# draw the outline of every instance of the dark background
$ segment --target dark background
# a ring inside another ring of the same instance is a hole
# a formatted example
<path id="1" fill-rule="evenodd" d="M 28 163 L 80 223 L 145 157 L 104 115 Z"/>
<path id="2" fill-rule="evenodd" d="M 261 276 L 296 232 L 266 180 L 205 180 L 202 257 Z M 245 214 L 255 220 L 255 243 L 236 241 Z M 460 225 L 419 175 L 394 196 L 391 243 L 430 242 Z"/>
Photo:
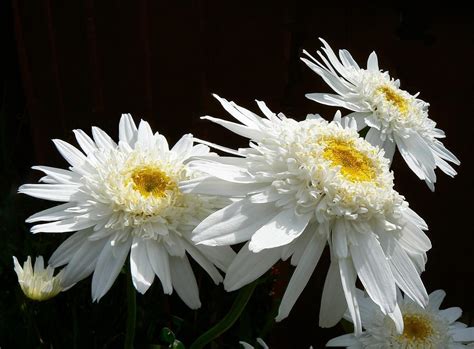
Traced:
<path id="1" fill-rule="evenodd" d="M 305 99 L 304 93 L 330 91 L 323 81 L 299 60 L 303 47 L 313 54 L 320 45 L 317 37 L 324 37 L 334 49 L 347 48 L 362 67 L 372 49 L 378 53 L 380 67 L 402 82 L 402 87 L 412 93 L 421 92 L 420 97 L 431 104 L 430 115 L 447 134 L 444 144 L 462 160 L 458 175 L 453 180 L 440 172 L 435 194 L 430 192 L 397 155 L 394 161 L 396 188 L 428 223 L 433 246 L 423 279 L 429 291 L 442 288 L 448 293 L 445 305 L 462 307 L 465 313 L 463 320 L 470 323 L 474 314 L 473 279 L 473 182 L 472 178 L 474 45 L 471 11 L 461 7 L 448 8 L 433 2 L 429 8 L 417 8 L 401 2 L 385 7 L 363 4 L 347 5 L 337 2 L 324 5 L 319 2 L 275 1 L 244 2 L 194 1 L 24 1 L 1 1 L 0 16 L 2 66 L 0 137 L 2 151 L 0 246 L 0 344 L 1 348 L 38 346 L 39 338 L 58 347 L 73 340 L 91 347 L 120 347 L 123 339 L 123 304 L 115 304 L 123 295 L 118 282 L 101 303 L 91 305 L 87 281 L 47 303 L 31 306 L 34 317 L 22 316 L 26 306 L 12 271 L 11 255 L 17 255 L 22 261 L 27 254 L 50 254 L 59 244 L 57 235 L 29 236 L 23 221 L 29 214 L 49 205 L 14 194 L 20 184 L 37 180 L 39 176 L 28 168 L 34 164 L 65 166 L 49 139 L 60 138 L 74 143 L 72 129 L 81 128 L 88 131 L 93 124 L 100 127 L 116 138 L 120 113 L 130 112 L 136 119 L 144 118 L 173 144 L 184 132 L 231 147 L 246 146 L 246 141 L 198 117 L 205 115 L 230 118 L 210 94 L 215 93 L 256 111 L 255 99 L 265 100 L 272 110 L 300 120 L 308 113 L 319 113 L 330 119 L 336 110 Z M 288 319 L 273 327 L 266 338 L 271 348 L 321 346 L 330 338 L 344 332 L 340 326 L 329 330 L 318 329 L 317 321 L 321 291 L 328 263 L 327 254 Z M 204 305 L 213 291 L 223 298 L 221 308 L 214 309 L 206 323 L 182 330 L 186 344 L 215 320 L 223 316 L 234 295 L 226 295 L 209 287 L 200 293 Z M 259 335 L 257 322 L 253 332 L 245 329 L 245 322 L 256 323 L 248 317 L 238 323 L 219 347 L 229 347 L 239 339 Z M 266 291 L 276 287 L 276 295 L 282 288 L 277 284 L 263 287 L 249 307 L 266 311 L 271 298 Z M 177 314 L 187 321 L 189 313 L 173 300 L 161 307 L 155 306 L 155 318 L 164 311 L 169 317 Z M 163 298 L 155 285 L 152 294 L 138 299 L 144 303 Z M 279 266 L 279 278 L 285 280 L 292 274 L 286 263 Z M 32 339 L 18 338 L 25 331 L 33 331 Z M 156 334 L 147 332 L 147 339 L 156 340 Z M 44 325 L 51 316 L 57 324 Z M 138 333 L 151 331 L 139 328 Z M 144 313 L 142 319 L 153 317 Z"/>

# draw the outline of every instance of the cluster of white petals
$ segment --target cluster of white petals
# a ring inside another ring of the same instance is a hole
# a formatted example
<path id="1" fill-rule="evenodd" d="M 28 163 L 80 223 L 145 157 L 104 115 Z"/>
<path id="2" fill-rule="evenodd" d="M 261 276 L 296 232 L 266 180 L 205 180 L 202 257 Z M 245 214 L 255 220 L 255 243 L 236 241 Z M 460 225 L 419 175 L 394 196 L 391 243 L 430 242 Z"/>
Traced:
<path id="1" fill-rule="evenodd" d="M 469 344 L 474 344 L 474 327 L 467 328 L 465 324 L 457 321 L 461 316 L 462 310 L 457 307 L 439 310 L 446 293 L 442 290 L 436 290 L 430 294 L 428 304 L 424 308 L 413 302 L 409 297 L 398 295 L 401 315 L 404 320 L 404 329 L 403 333 L 398 333 L 394 323 L 391 318 L 383 314 L 378 308 L 362 291 L 358 290 L 357 296 L 361 312 L 364 331 L 361 336 L 356 337 L 352 334 L 342 335 L 331 340 L 327 343 L 327 347 L 345 347 L 353 349 L 377 349 L 381 348 L 408 349 L 428 348 L 433 349 L 458 349 L 470 346 Z M 351 321 L 349 314 L 345 314 L 346 318 Z"/>
<path id="2" fill-rule="evenodd" d="M 360 316 L 355 295 L 355 284 L 358 276 L 370 295 L 385 314 L 397 315 L 396 286 L 401 288 L 421 305 L 426 304 L 427 295 L 419 276 L 425 265 L 427 250 L 432 246 L 423 231 L 428 228 L 425 223 L 393 188 L 393 176 L 389 169 L 389 162 L 383 155 L 383 151 L 358 136 L 355 121 L 347 118 L 342 120 L 339 113 L 331 123 L 314 114 L 300 122 L 273 113 L 261 102 L 257 102 L 266 119 L 231 102 L 217 97 L 225 109 L 242 124 L 210 117 L 206 118 L 250 139 L 250 147 L 238 151 L 239 157 L 200 158 L 190 162 L 189 166 L 208 175 L 204 177 L 182 182 L 181 188 L 184 192 L 231 197 L 233 203 L 207 217 L 194 231 L 192 240 L 200 244 L 215 246 L 228 245 L 249 241 L 240 251 L 227 271 L 223 286 L 229 291 L 237 289 L 259 277 L 280 259 L 286 260 L 291 257 L 291 263 L 297 266 L 282 300 L 277 320 L 281 320 L 287 316 L 312 274 L 326 245 L 330 246 L 331 264 L 324 287 L 319 324 L 324 327 L 332 326 L 338 322 L 348 307 L 354 319 L 357 334 L 361 332 Z M 401 331 L 403 321 L 398 316 L 397 323 Z"/>
<path id="3" fill-rule="evenodd" d="M 434 170 L 438 167 L 445 173 L 452 177 L 457 173 L 448 162 L 459 165 L 459 160 L 448 150 L 444 146 L 439 139 L 445 137 L 444 132 L 436 127 L 436 123 L 428 117 L 428 108 L 429 104 L 404 90 L 400 89 L 400 82 L 391 78 L 389 74 L 379 69 L 377 56 L 374 51 L 369 56 L 366 69 L 360 68 L 356 62 L 347 50 L 339 50 L 339 58 L 327 43 L 321 39 L 324 45 L 318 53 L 319 61 L 304 50 L 305 55 L 310 59 L 301 58 L 314 72 L 316 72 L 337 94 L 319 93 L 312 93 L 305 95 L 310 99 L 323 104 L 342 107 L 354 112 L 348 115 L 355 118 L 360 130 L 366 126 L 370 127 L 366 137 L 369 142 L 385 149 L 386 157 L 392 160 L 396 146 L 410 169 L 433 190 L 436 179 Z"/>
<path id="4" fill-rule="evenodd" d="M 170 149 L 164 136 L 153 132 L 147 122 L 141 121 L 138 129 L 130 115 L 123 115 L 120 121 L 118 145 L 100 128 L 92 127 L 93 139 L 80 129 L 74 131 L 80 150 L 70 144 L 60 140 L 54 140 L 56 147 L 71 166 L 67 170 L 42 166 L 33 167 L 47 174 L 41 180 L 42 184 L 26 184 L 20 187 L 19 192 L 38 198 L 65 203 L 35 214 L 27 219 L 28 223 L 49 222 L 32 226 L 31 232 L 59 233 L 77 231 L 61 244 L 51 257 L 49 263 L 55 267 L 66 265 L 63 271 L 63 285 L 68 287 L 92 274 L 92 296 L 94 300 L 100 299 L 110 288 L 122 268 L 129 253 L 132 278 L 135 288 L 142 293 L 146 292 L 157 275 L 166 294 L 171 294 L 173 287 L 186 304 L 192 308 L 200 307 L 197 283 L 187 257 L 187 253 L 207 271 L 216 284 L 223 280 L 216 266 L 225 271 L 235 254 L 230 247 L 212 249 L 194 245 L 189 238 L 193 228 L 207 216 L 223 205 L 223 199 L 183 193 L 178 188 L 180 181 L 192 179 L 198 174 L 186 166 L 186 161 L 192 156 L 209 155 L 209 148 L 201 144 L 193 145 L 192 135 L 185 135 Z"/>

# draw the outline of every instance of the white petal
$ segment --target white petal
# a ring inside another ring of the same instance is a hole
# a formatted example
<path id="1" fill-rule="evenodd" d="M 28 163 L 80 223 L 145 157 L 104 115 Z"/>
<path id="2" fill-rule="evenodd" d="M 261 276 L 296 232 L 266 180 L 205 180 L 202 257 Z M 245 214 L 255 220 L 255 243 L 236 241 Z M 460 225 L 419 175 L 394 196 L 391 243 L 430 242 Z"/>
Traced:
<path id="1" fill-rule="evenodd" d="M 131 246 L 130 263 L 133 284 L 139 293 L 144 294 L 152 284 L 154 277 L 154 272 L 150 264 L 146 248 L 146 242 L 141 239 L 142 238 L 135 237 Z"/>
<path id="2" fill-rule="evenodd" d="M 183 136 L 178 140 L 178 141 L 173 147 L 171 150 L 173 152 L 176 159 L 179 160 L 183 161 L 189 157 L 191 153 L 193 146 L 193 137 L 191 134 L 187 134 Z"/>
<path id="3" fill-rule="evenodd" d="M 172 285 L 170 269 L 169 260 L 169 256 L 166 250 L 163 245 L 151 239 L 146 242 L 147 252 L 151 267 L 161 282 L 163 290 L 165 294 L 171 294 L 173 289 Z"/>
<path id="4" fill-rule="evenodd" d="M 444 319 L 450 324 L 454 322 L 461 317 L 462 313 L 462 309 L 458 307 L 452 307 L 450 308 L 444 309 L 439 311 L 439 315 Z"/>
<path id="5" fill-rule="evenodd" d="M 236 254 L 231 247 L 227 246 L 215 246 L 197 245 L 196 248 L 202 253 L 214 264 L 220 269 L 225 272 L 227 271 L 230 265 L 235 258 Z"/>
<path id="6" fill-rule="evenodd" d="M 61 233 L 66 232 L 77 231 L 85 229 L 95 225 L 96 223 L 88 218 L 87 216 L 77 216 L 75 217 L 66 219 L 48 223 L 35 225 L 30 229 L 32 233 L 37 233 L 41 232 L 50 233 Z"/>
<path id="7" fill-rule="evenodd" d="M 332 339 L 326 343 L 326 347 L 347 347 L 355 345 L 359 343 L 358 339 L 353 335 L 355 334 L 349 333 L 351 334 L 346 334 Z"/>
<path id="8" fill-rule="evenodd" d="M 396 300 L 396 289 L 393 275 L 382 248 L 379 243 L 374 234 L 365 234 L 357 233 L 353 235 L 357 240 L 358 246 L 350 244 L 350 249 L 354 266 L 361 281 L 370 297 L 375 303 L 379 305 L 384 313 L 391 313 L 395 310 Z"/>
<path id="9" fill-rule="evenodd" d="M 192 239 L 195 242 L 213 246 L 218 245 L 227 245 L 242 242 L 248 239 L 262 226 L 269 221 L 274 214 L 275 209 L 273 204 L 251 204 L 245 199 L 236 202 L 210 215 L 205 219 L 194 229 Z"/>
<path id="10" fill-rule="evenodd" d="M 345 219 L 337 219 L 332 230 L 332 248 L 334 255 L 338 258 L 348 258 L 348 251 L 347 232 L 348 228 Z"/>
<path id="11" fill-rule="evenodd" d="M 184 193 L 212 195 L 231 197 L 244 196 L 249 193 L 261 190 L 269 184 L 267 183 L 231 183 L 215 177 L 203 177 L 184 181 L 179 183 L 179 188 Z"/>
<path id="12" fill-rule="evenodd" d="M 220 125 L 226 128 L 234 133 L 246 138 L 252 139 L 257 141 L 262 138 L 262 133 L 260 130 L 251 128 L 232 122 L 209 116 L 204 116 L 200 119 L 205 119 Z"/>
<path id="13" fill-rule="evenodd" d="M 81 176 L 74 172 L 67 170 L 46 166 L 33 166 L 32 169 L 41 171 L 43 172 L 56 183 L 61 184 L 71 184 L 78 185 L 80 181 Z"/>
<path id="14" fill-rule="evenodd" d="M 137 137 L 137 145 L 139 145 L 145 148 L 150 147 L 152 147 L 154 143 L 153 133 L 151 128 L 148 122 L 141 120 L 139 125 Z"/>
<path id="15" fill-rule="evenodd" d="M 380 135 L 381 135 L 380 131 L 372 127 L 371 127 L 367 133 L 365 139 L 374 146 L 381 148 L 383 144 L 383 142 Z"/>
<path id="16" fill-rule="evenodd" d="M 352 263 L 350 259 L 346 258 L 342 258 L 338 260 L 339 264 L 339 268 L 341 280 L 349 312 L 351 316 L 354 327 L 354 332 L 357 337 L 362 333 L 362 326 L 358 302 L 357 298 L 355 282 L 356 282 L 357 274 Z"/>
<path id="17" fill-rule="evenodd" d="M 200 171 L 212 176 L 214 176 L 230 182 L 241 183 L 255 183 L 255 179 L 248 172 L 245 167 L 242 167 L 224 164 L 217 162 L 218 160 L 214 161 L 206 160 L 208 161 L 199 160 L 195 160 L 190 162 L 188 166 L 190 169 Z"/>
<path id="18" fill-rule="evenodd" d="M 446 295 L 445 291 L 440 289 L 429 294 L 429 300 L 427 308 L 436 311 L 438 310 Z"/>
<path id="19" fill-rule="evenodd" d="M 119 140 L 127 143 L 132 146 L 133 146 L 136 140 L 137 134 L 137 128 L 135 123 L 133 119 L 130 114 L 122 114 L 122 116 L 119 123 Z"/>
<path id="20" fill-rule="evenodd" d="M 84 154 L 76 148 L 70 144 L 61 140 L 57 139 L 53 139 L 53 141 L 56 147 L 61 154 L 69 163 L 70 164 L 75 167 L 80 167 L 86 160 L 86 158 Z"/>
<path id="21" fill-rule="evenodd" d="M 185 248 L 188 253 L 209 275 L 217 286 L 223 280 L 222 276 L 213 264 L 194 246 L 185 239 L 182 239 L 183 243 L 185 244 Z"/>
<path id="22" fill-rule="evenodd" d="M 227 271 L 224 281 L 224 286 L 227 291 L 233 291 L 241 287 L 250 283 L 258 278 L 273 266 L 279 259 L 281 255 L 281 248 L 266 249 L 258 253 L 251 252 L 248 247 L 249 243 L 247 243 L 239 252 Z"/>
<path id="23" fill-rule="evenodd" d="M 97 148 L 93 140 L 83 131 L 79 129 L 77 129 L 73 130 L 77 141 L 80 146 L 84 152 L 88 155 L 94 153 L 97 149 Z"/>
<path id="24" fill-rule="evenodd" d="M 131 240 L 130 238 L 125 241 L 113 244 L 111 243 L 112 239 L 111 239 L 106 243 L 99 256 L 92 279 L 92 297 L 93 301 L 97 301 L 105 295 L 111 287 L 121 270 L 123 266 L 131 246 Z"/>
<path id="25" fill-rule="evenodd" d="M 391 255 L 389 258 L 391 269 L 396 282 L 406 295 L 407 295 L 421 306 L 426 306 L 428 302 L 428 295 L 419 275 L 415 267 L 409 257 L 401 247 L 396 242 Z"/>
<path id="26" fill-rule="evenodd" d="M 308 225 L 309 221 L 313 214 L 312 212 L 304 215 L 300 215 L 295 212 L 294 208 L 289 209 L 279 213 L 265 225 L 255 232 L 252 237 L 249 245 L 249 249 L 254 252 L 258 252 L 264 249 L 272 248 L 282 246 L 288 244 L 300 235 Z"/>
<path id="27" fill-rule="evenodd" d="M 375 52 L 371 52 L 371 53 L 368 58 L 367 65 L 367 70 L 371 71 L 372 72 L 378 72 L 379 70 L 378 60 L 377 56 Z"/>
<path id="28" fill-rule="evenodd" d="M 454 341 L 463 342 L 469 342 L 474 341 L 474 328 L 472 327 L 468 327 L 470 328 L 466 328 L 451 330 L 450 333 L 451 333 L 454 340 Z"/>
<path id="29" fill-rule="evenodd" d="M 226 99 L 222 98 L 215 94 L 212 95 L 219 101 L 226 111 L 230 113 L 232 116 L 245 125 L 254 128 L 256 128 L 260 122 L 258 116 L 244 108 L 240 107 L 233 102 L 228 102 Z"/>
<path id="30" fill-rule="evenodd" d="M 199 299 L 198 286 L 193 272 L 186 255 L 182 257 L 170 257 L 170 266 L 172 281 L 173 286 L 180 298 L 184 301 L 186 305 L 192 309 L 196 309 L 200 307 L 201 303 Z"/>
<path id="31" fill-rule="evenodd" d="M 92 233 L 92 229 L 87 229 L 73 234 L 67 239 L 57 248 L 49 259 L 48 264 L 52 265 L 55 268 L 63 265 L 68 263 L 72 258 L 77 250 L 79 250 L 86 241 L 88 236 Z"/>
<path id="32" fill-rule="evenodd" d="M 330 265 L 326 278 L 322 294 L 319 318 L 319 326 L 325 328 L 333 327 L 340 321 L 347 309 L 347 304 L 345 298 L 340 276 L 339 267 L 337 260 L 333 260 Z"/>
<path id="33" fill-rule="evenodd" d="M 58 205 L 42 211 L 36 213 L 29 217 L 24 221 L 27 223 L 32 223 L 40 221 L 53 221 L 67 218 L 74 214 L 69 212 L 65 212 L 66 209 L 76 206 L 76 203 L 66 203 L 64 204 Z"/>
<path id="34" fill-rule="evenodd" d="M 78 185 L 64 184 L 26 184 L 19 187 L 18 192 L 37 198 L 46 200 L 64 202 L 71 201 L 71 197 L 78 192 Z"/>
<path id="35" fill-rule="evenodd" d="M 94 140 L 98 147 L 98 148 L 103 149 L 114 149 L 118 146 L 117 145 L 108 134 L 99 128 L 97 127 L 92 127 L 92 132 Z"/>
<path id="36" fill-rule="evenodd" d="M 66 288 L 70 287 L 79 281 L 87 277 L 94 271 L 97 260 L 108 239 L 95 241 L 85 240 L 80 247 L 74 254 L 70 260 L 67 266 L 63 269 L 62 286 Z"/>
<path id="37" fill-rule="evenodd" d="M 280 321 L 287 317 L 309 280 L 321 256 L 326 244 L 326 240 L 321 239 L 318 235 L 314 234 L 306 248 L 290 280 L 283 297 L 280 305 L 278 314 L 275 320 Z"/>

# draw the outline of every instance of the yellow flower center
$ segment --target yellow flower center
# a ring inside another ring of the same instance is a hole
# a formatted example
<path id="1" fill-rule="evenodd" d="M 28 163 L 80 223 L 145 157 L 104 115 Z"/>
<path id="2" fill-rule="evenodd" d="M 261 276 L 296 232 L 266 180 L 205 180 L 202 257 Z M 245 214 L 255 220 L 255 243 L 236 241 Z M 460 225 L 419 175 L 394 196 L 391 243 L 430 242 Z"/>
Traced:
<path id="1" fill-rule="evenodd" d="M 425 317 L 419 314 L 407 314 L 403 316 L 404 326 L 404 330 L 401 336 L 407 340 L 411 342 L 423 342 L 431 336 L 433 332 L 433 329 L 429 320 Z"/>
<path id="2" fill-rule="evenodd" d="M 332 165 L 341 167 L 341 173 L 349 180 L 353 182 L 371 181 L 371 180 L 375 179 L 376 175 L 372 162 L 367 156 L 355 148 L 352 142 L 338 139 L 329 139 L 325 141 L 326 146 L 323 152 L 324 159 L 331 161 Z"/>
<path id="3" fill-rule="evenodd" d="M 407 114 L 409 106 L 408 101 L 395 90 L 392 88 L 388 86 L 382 86 L 377 88 L 377 92 L 382 93 L 386 101 L 390 102 L 393 105 L 403 114 Z"/>
<path id="4" fill-rule="evenodd" d="M 177 185 L 168 177 L 169 176 L 158 168 L 148 167 L 142 167 L 134 170 L 131 175 L 131 178 L 133 182 L 133 189 L 139 192 L 142 196 L 147 197 L 151 195 L 157 198 L 164 197 L 167 191 L 174 189 Z"/>

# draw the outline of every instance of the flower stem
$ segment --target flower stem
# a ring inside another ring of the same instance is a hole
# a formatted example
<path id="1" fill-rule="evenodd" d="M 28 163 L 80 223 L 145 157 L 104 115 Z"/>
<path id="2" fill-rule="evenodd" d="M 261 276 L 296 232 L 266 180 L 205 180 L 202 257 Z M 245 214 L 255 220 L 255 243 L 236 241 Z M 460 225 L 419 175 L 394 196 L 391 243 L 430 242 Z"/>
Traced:
<path id="1" fill-rule="evenodd" d="M 136 293 L 131 278 L 131 273 L 129 268 L 127 268 L 126 292 L 127 304 L 127 312 L 126 335 L 124 345 L 124 349 L 132 349 L 134 341 L 135 334 L 136 320 Z"/>
<path id="2" fill-rule="evenodd" d="M 201 349 L 205 347 L 210 342 L 217 338 L 229 329 L 237 320 L 240 316 L 251 297 L 256 286 L 259 282 L 258 279 L 250 284 L 242 288 L 239 292 L 231 308 L 224 318 L 214 326 L 207 331 L 195 340 L 189 349 Z"/>

